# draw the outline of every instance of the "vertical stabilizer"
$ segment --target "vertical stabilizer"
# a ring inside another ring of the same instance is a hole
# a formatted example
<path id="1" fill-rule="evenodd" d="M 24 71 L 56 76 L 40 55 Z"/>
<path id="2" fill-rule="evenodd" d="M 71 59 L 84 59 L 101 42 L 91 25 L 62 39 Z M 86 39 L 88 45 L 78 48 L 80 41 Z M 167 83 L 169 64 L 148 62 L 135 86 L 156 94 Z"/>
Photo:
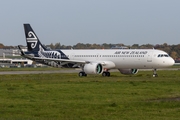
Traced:
<path id="1" fill-rule="evenodd" d="M 31 52 L 36 51 L 40 51 L 38 50 L 42 49 L 46 50 L 46 48 L 42 45 L 37 36 L 31 27 L 30 24 L 24 24 L 25 35 L 28 49 L 28 51 L 33 51 Z"/>

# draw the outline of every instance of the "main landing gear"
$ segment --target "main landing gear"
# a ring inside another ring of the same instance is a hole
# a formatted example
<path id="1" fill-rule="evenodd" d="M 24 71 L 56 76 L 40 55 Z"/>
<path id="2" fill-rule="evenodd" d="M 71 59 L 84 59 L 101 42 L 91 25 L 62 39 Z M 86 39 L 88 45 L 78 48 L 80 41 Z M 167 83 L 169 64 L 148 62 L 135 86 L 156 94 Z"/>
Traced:
<path id="1" fill-rule="evenodd" d="M 110 77 L 110 71 L 109 73 L 108 69 L 104 68 L 104 70 L 102 74 L 103 77 Z"/>
<path id="2" fill-rule="evenodd" d="M 158 77 L 158 75 L 156 71 L 156 69 L 154 69 L 153 72 L 153 77 Z"/>
<path id="3" fill-rule="evenodd" d="M 102 74 L 103 77 L 107 77 L 105 76 L 109 77 L 110 76 L 110 72 L 106 71 L 105 70 Z M 79 71 L 79 75 L 78 73 L 79 77 L 84 77 L 82 76 L 86 77 L 87 75 L 85 72 L 81 71 L 80 73 Z"/>
<path id="4" fill-rule="evenodd" d="M 106 71 L 105 70 L 102 74 L 103 77 L 107 76 L 108 78 L 110 76 L 110 72 Z"/>
<path id="5" fill-rule="evenodd" d="M 79 71 L 79 77 L 85 76 L 86 78 L 87 74 L 85 72 L 81 71 L 80 73 Z"/>

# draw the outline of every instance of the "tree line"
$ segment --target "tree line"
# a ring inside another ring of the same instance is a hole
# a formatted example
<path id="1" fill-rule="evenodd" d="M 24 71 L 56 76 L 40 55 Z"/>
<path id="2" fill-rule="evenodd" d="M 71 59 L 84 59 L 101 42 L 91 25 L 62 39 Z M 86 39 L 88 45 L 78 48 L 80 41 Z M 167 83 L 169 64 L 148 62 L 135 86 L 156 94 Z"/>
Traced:
<path id="1" fill-rule="evenodd" d="M 60 43 L 56 43 L 56 44 L 50 43 L 52 44 L 48 45 L 45 46 L 51 49 L 108 49 L 126 47 L 128 49 L 157 49 L 162 50 L 168 53 L 173 59 L 177 60 L 179 59 L 180 61 L 180 44 L 176 45 L 168 45 L 167 43 L 161 44 L 151 45 L 153 44 L 145 44 L 141 45 L 137 44 L 134 44 L 130 46 L 131 45 L 117 44 L 109 44 L 105 43 L 101 44 L 92 44 L 86 43 L 88 44 L 80 43 L 76 43 L 78 44 L 71 46 L 72 45 L 65 46 L 67 45 L 61 45 Z"/>

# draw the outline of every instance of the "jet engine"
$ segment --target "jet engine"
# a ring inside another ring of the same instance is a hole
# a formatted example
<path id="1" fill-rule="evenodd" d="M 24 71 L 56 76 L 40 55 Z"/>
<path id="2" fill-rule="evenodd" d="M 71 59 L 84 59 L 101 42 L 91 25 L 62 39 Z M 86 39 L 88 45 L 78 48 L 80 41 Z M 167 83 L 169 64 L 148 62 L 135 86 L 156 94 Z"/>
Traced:
<path id="1" fill-rule="evenodd" d="M 83 70 L 84 68 L 84 72 L 87 74 L 99 74 L 103 72 L 103 68 L 101 64 L 99 63 L 87 63 L 89 64 L 85 64 Z"/>
<path id="2" fill-rule="evenodd" d="M 134 74 L 138 73 L 138 69 L 117 69 L 119 70 L 121 74 L 130 75 L 130 74 Z"/>

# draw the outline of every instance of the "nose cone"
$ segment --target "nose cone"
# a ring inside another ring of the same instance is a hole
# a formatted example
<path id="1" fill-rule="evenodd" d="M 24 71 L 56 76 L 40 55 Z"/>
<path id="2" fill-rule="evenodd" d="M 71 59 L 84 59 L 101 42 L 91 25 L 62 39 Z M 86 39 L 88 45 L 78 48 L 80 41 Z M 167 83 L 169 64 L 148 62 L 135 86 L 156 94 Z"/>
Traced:
<path id="1" fill-rule="evenodd" d="M 174 65 L 175 62 L 174 59 L 173 59 L 170 57 L 160 57 L 163 59 L 159 59 L 158 66 L 160 68 L 170 67 Z"/>
<path id="2" fill-rule="evenodd" d="M 166 62 L 168 66 L 173 66 L 175 63 L 174 59 L 170 57 L 170 59 Z"/>

